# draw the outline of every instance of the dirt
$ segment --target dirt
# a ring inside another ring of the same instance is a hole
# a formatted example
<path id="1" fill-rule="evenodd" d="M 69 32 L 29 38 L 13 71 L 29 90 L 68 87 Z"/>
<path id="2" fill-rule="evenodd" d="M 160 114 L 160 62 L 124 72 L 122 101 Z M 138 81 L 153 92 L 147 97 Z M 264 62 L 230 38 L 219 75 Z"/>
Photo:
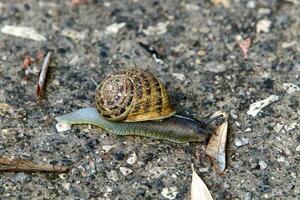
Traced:
<path id="1" fill-rule="evenodd" d="M 0 156 L 16 156 L 42 163 L 72 166 L 71 172 L 64 174 L 24 173 L 0 173 L 0 199 L 173 199 L 190 199 L 191 163 L 207 185 L 215 199 L 300 199 L 300 145 L 300 97 L 295 94 L 289 94 L 282 84 L 290 83 L 300 87 L 300 3 L 296 0 L 231 1 L 227 8 L 208 1 L 144 1 L 140 0 L 122 1 L 109 1 L 87 0 L 73 6 L 71 1 L 39 1 L 1 0 L 0 5 L 0 28 L 9 25 L 31 27 L 45 37 L 47 41 L 37 41 L 0 33 L 0 102 L 9 105 L 10 109 L 0 108 Z M 204 151 L 205 144 L 180 144 L 139 137 L 119 137 L 92 126 L 74 126 L 70 131 L 58 133 L 55 128 L 55 117 L 82 107 L 93 106 L 95 86 L 110 72 L 132 65 L 150 71 L 158 76 L 166 86 L 177 112 L 200 119 L 221 109 L 230 114 L 227 150 L 227 168 L 223 175 L 216 174 Z M 25 54 L 35 58 L 39 50 L 54 52 L 44 96 L 39 102 L 36 97 L 36 86 L 41 62 L 34 63 L 24 70 L 22 66 Z M 254 117 L 247 114 L 251 104 L 271 96 L 276 94 L 280 99 L 270 104 Z M 239 45 L 246 38 L 252 39 L 248 54 L 244 54 Z M 133 154 L 137 155 L 136 162 L 126 162 Z M 128 174 L 122 174 L 122 166 L 133 171 Z M 168 197 L 163 191 L 170 187 L 173 194 Z M 260 20 L 266 20 L 262 27 L 257 27 Z M 107 146 L 112 148 L 107 152 Z"/>

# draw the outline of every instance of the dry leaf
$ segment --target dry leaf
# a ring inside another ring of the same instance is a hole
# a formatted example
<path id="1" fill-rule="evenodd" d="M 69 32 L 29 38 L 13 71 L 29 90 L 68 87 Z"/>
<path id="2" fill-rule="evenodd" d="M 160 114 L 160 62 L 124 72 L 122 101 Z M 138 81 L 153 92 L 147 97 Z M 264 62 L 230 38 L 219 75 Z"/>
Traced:
<path id="1" fill-rule="evenodd" d="M 217 127 L 214 133 L 210 138 L 209 142 L 206 148 L 206 154 L 212 159 L 214 166 L 218 172 L 219 173 L 221 174 L 225 169 L 226 165 L 226 154 L 225 156 L 226 150 L 227 131 L 228 129 L 228 114 L 220 111 L 215 113 L 212 117 L 222 114 L 225 119 L 225 120 L 221 125 Z"/>
<path id="2" fill-rule="evenodd" d="M 191 192 L 191 200 L 213 200 L 213 199 L 206 185 L 202 180 L 197 174 L 194 169 L 193 164 L 192 165 L 192 170 L 193 174 L 192 175 Z"/>

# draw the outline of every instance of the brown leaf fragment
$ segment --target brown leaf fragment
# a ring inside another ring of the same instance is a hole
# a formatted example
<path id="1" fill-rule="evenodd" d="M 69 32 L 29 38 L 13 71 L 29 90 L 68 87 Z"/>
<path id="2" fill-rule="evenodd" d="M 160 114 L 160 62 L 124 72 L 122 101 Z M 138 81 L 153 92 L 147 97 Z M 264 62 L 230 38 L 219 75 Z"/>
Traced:
<path id="1" fill-rule="evenodd" d="M 191 200 L 213 200 L 212 196 L 209 190 L 206 185 L 203 181 L 198 175 L 194 169 L 193 163 L 192 165 L 192 175 L 191 192 Z"/>
<path id="2" fill-rule="evenodd" d="M 212 159 L 214 167 L 215 167 L 216 171 L 220 174 L 225 170 L 226 164 L 226 142 L 227 138 L 228 122 L 228 114 L 224 112 L 219 111 L 212 115 L 212 117 L 222 114 L 225 120 L 221 125 L 216 128 L 210 139 L 206 148 L 206 154 Z"/>
<path id="3" fill-rule="evenodd" d="M 48 52 L 45 58 L 40 74 L 37 86 L 36 93 L 36 94 L 38 97 L 42 95 L 43 89 L 45 85 L 47 74 L 51 58 L 51 52 Z"/>
<path id="4" fill-rule="evenodd" d="M 70 167 L 54 165 L 44 164 L 40 164 L 27 160 L 20 158 L 10 158 L 3 156 L 1 156 L 0 159 L 0 172 L 27 172 L 32 173 L 36 172 L 53 173 L 64 173 L 68 171 Z"/>

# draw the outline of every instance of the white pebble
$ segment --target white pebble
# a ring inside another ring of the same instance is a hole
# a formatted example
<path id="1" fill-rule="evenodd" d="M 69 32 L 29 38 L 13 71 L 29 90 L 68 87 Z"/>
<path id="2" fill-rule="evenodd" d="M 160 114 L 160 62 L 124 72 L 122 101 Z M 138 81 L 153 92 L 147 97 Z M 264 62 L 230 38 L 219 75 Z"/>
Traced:
<path id="1" fill-rule="evenodd" d="M 64 189 L 69 190 L 70 188 L 70 183 L 64 183 L 63 186 Z"/>
<path id="2" fill-rule="evenodd" d="M 75 41 L 77 41 L 84 40 L 87 36 L 88 32 L 86 31 L 80 32 L 70 29 L 64 29 L 61 34 L 66 37 L 70 38 Z"/>
<path id="3" fill-rule="evenodd" d="M 226 71 L 226 67 L 225 64 L 216 62 L 212 61 L 214 62 L 210 62 L 205 65 L 204 70 L 207 71 L 215 73 L 219 73 L 224 72 Z"/>
<path id="4" fill-rule="evenodd" d="M 109 179 L 114 181 L 118 181 L 119 179 L 117 172 L 114 170 L 110 170 L 112 171 L 106 172 L 106 174 L 108 178 Z"/>
<path id="5" fill-rule="evenodd" d="M 7 25 L 1 29 L 1 31 L 2 33 L 12 35 L 18 37 L 20 37 L 37 41 L 46 41 L 46 37 L 36 32 L 36 30 L 30 27 L 13 26 Z"/>
<path id="6" fill-rule="evenodd" d="M 200 7 L 198 5 L 194 4 L 187 3 L 186 5 L 185 3 L 185 8 L 188 12 L 199 11 L 200 9 Z"/>
<path id="7" fill-rule="evenodd" d="M 251 132 L 252 130 L 252 129 L 248 127 L 248 128 L 245 129 L 245 132 Z"/>
<path id="8" fill-rule="evenodd" d="M 163 34 L 167 32 L 167 27 L 169 24 L 168 20 L 167 22 L 160 22 L 155 26 L 148 26 L 146 30 L 145 28 L 143 31 L 144 34 L 148 36 L 151 35 L 159 35 Z"/>
<path id="9" fill-rule="evenodd" d="M 248 1 L 246 6 L 248 7 L 246 8 L 255 8 L 256 4 L 256 2 L 254 1 Z"/>
<path id="10" fill-rule="evenodd" d="M 109 35 L 110 34 L 116 34 L 120 31 L 119 30 L 126 26 L 126 23 L 122 22 L 124 23 L 114 23 L 107 27 L 105 31 L 105 34 Z"/>
<path id="11" fill-rule="evenodd" d="M 234 142 L 235 146 L 240 147 L 248 144 L 249 142 L 249 140 L 245 138 L 235 138 Z"/>
<path id="12" fill-rule="evenodd" d="M 285 129 L 286 131 L 290 131 L 295 129 L 300 125 L 296 122 L 293 122 L 285 125 Z"/>
<path id="13" fill-rule="evenodd" d="M 102 148 L 103 152 L 106 153 L 107 153 L 115 147 L 117 146 L 113 145 L 103 145 Z"/>
<path id="14" fill-rule="evenodd" d="M 255 102 L 256 103 L 251 104 L 249 110 L 248 109 L 247 114 L 253 116 L 251 117 L 256 117 L 257 114 L 264 108 L 270 104 L 274 102 L 279 100 L 279 97 L 276 95 L 272 95 L 267 98 L 263 100 Z"/>
<path id="15" fill-rule="evenodd" d="M 58 132 L 63 132 L 67 131 L 71 129 L 71 126 L 69 124 L 61 122 L 60 122 L 56 124 L 56 128 Z"/>
<path id="16" fill-rule="evenodd" d="M 163 188 L 163 189 L 161 193 L 165 198 L 173 200 L 174 199 L 177 197 L 178 191 L 176 186 L 171 186 L 173 187 L 169 187 Z"/>
<path id="17" fill-rule="evenodd" d="M 260 169 L 266 169 L 267 167 L 267 163 L 261 160 L 259 162 Z"/>
<path id="18" fill-rule="evenodd" d="M 268 33 L 270 29 L 272 23 L 271 21 L 266 19 L 261 19 L 263 20 L 258 21 L 256 25 L 256 32 L 258 33 L 265 32 L 263 33 Z"/>
<path id="19" fill-rule="evenodd" d="M 300 146 L 299 144 L 296 148 L 296 151 L 300 152 Z"/>
<path id="20" fill-rule="evenodd" d="M 281 156 L 276 160 L 279 162 L 286 162 L 285 158 L 282 156 Z"/>
<path id="21" fill-rule="evenodd" d="M 300 96 L 300 87 L 297 86 L 297 85 L 290 83 L 284 83 L 283 85 L 283 89 L 286 90 L 287 93 L 292 96 Z"/>
<path id="22" fill-rule="evenodd" d="M 183 81 L 185 80 L 185 75 L 180 73 L 171 73 L 172 76 L 177 79 Z"/>
<path id="23" fill-rule="evenodd" d="M 124 176 L 126 176 L 132 173 L 133 171 L 130 169 L 125 167 L 121 167 L 119 168 L 121 172 Z"/>
<path id="24" fill-rule="evenodd" d="M 137 155 L 134 151 L 129 157 L 127 160 L 127 163 L 131 165 L 133 165 L 137 160 Z"/>

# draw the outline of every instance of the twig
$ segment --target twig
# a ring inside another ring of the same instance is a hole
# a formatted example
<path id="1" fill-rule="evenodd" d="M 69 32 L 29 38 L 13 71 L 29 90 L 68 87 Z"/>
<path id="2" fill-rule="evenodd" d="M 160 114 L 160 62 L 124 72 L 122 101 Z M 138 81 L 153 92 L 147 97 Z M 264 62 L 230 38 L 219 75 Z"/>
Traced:
<path id="1" fill-rule="evenodd" d="M 54 165 L 45 164 L 41 164 L 35 163 L 31 161 L 19 158 L 11 159 L 10 159 L 6 157 L 0 157 L 0 172 L 27 172 L 32 173 L 36 172 L 53 173 L 64 173 L 68 171 L 70 167 Z"/>
<path id="2" fill-rule="evenodd" d="M 41 71 L 38 82 L 37 86 L 36 93 L 37 96 L 41 96 L 46 80 L 46 78 L 50 62 L 51 58 L 51 52 L 48 52 L 45 58 Z"/>

